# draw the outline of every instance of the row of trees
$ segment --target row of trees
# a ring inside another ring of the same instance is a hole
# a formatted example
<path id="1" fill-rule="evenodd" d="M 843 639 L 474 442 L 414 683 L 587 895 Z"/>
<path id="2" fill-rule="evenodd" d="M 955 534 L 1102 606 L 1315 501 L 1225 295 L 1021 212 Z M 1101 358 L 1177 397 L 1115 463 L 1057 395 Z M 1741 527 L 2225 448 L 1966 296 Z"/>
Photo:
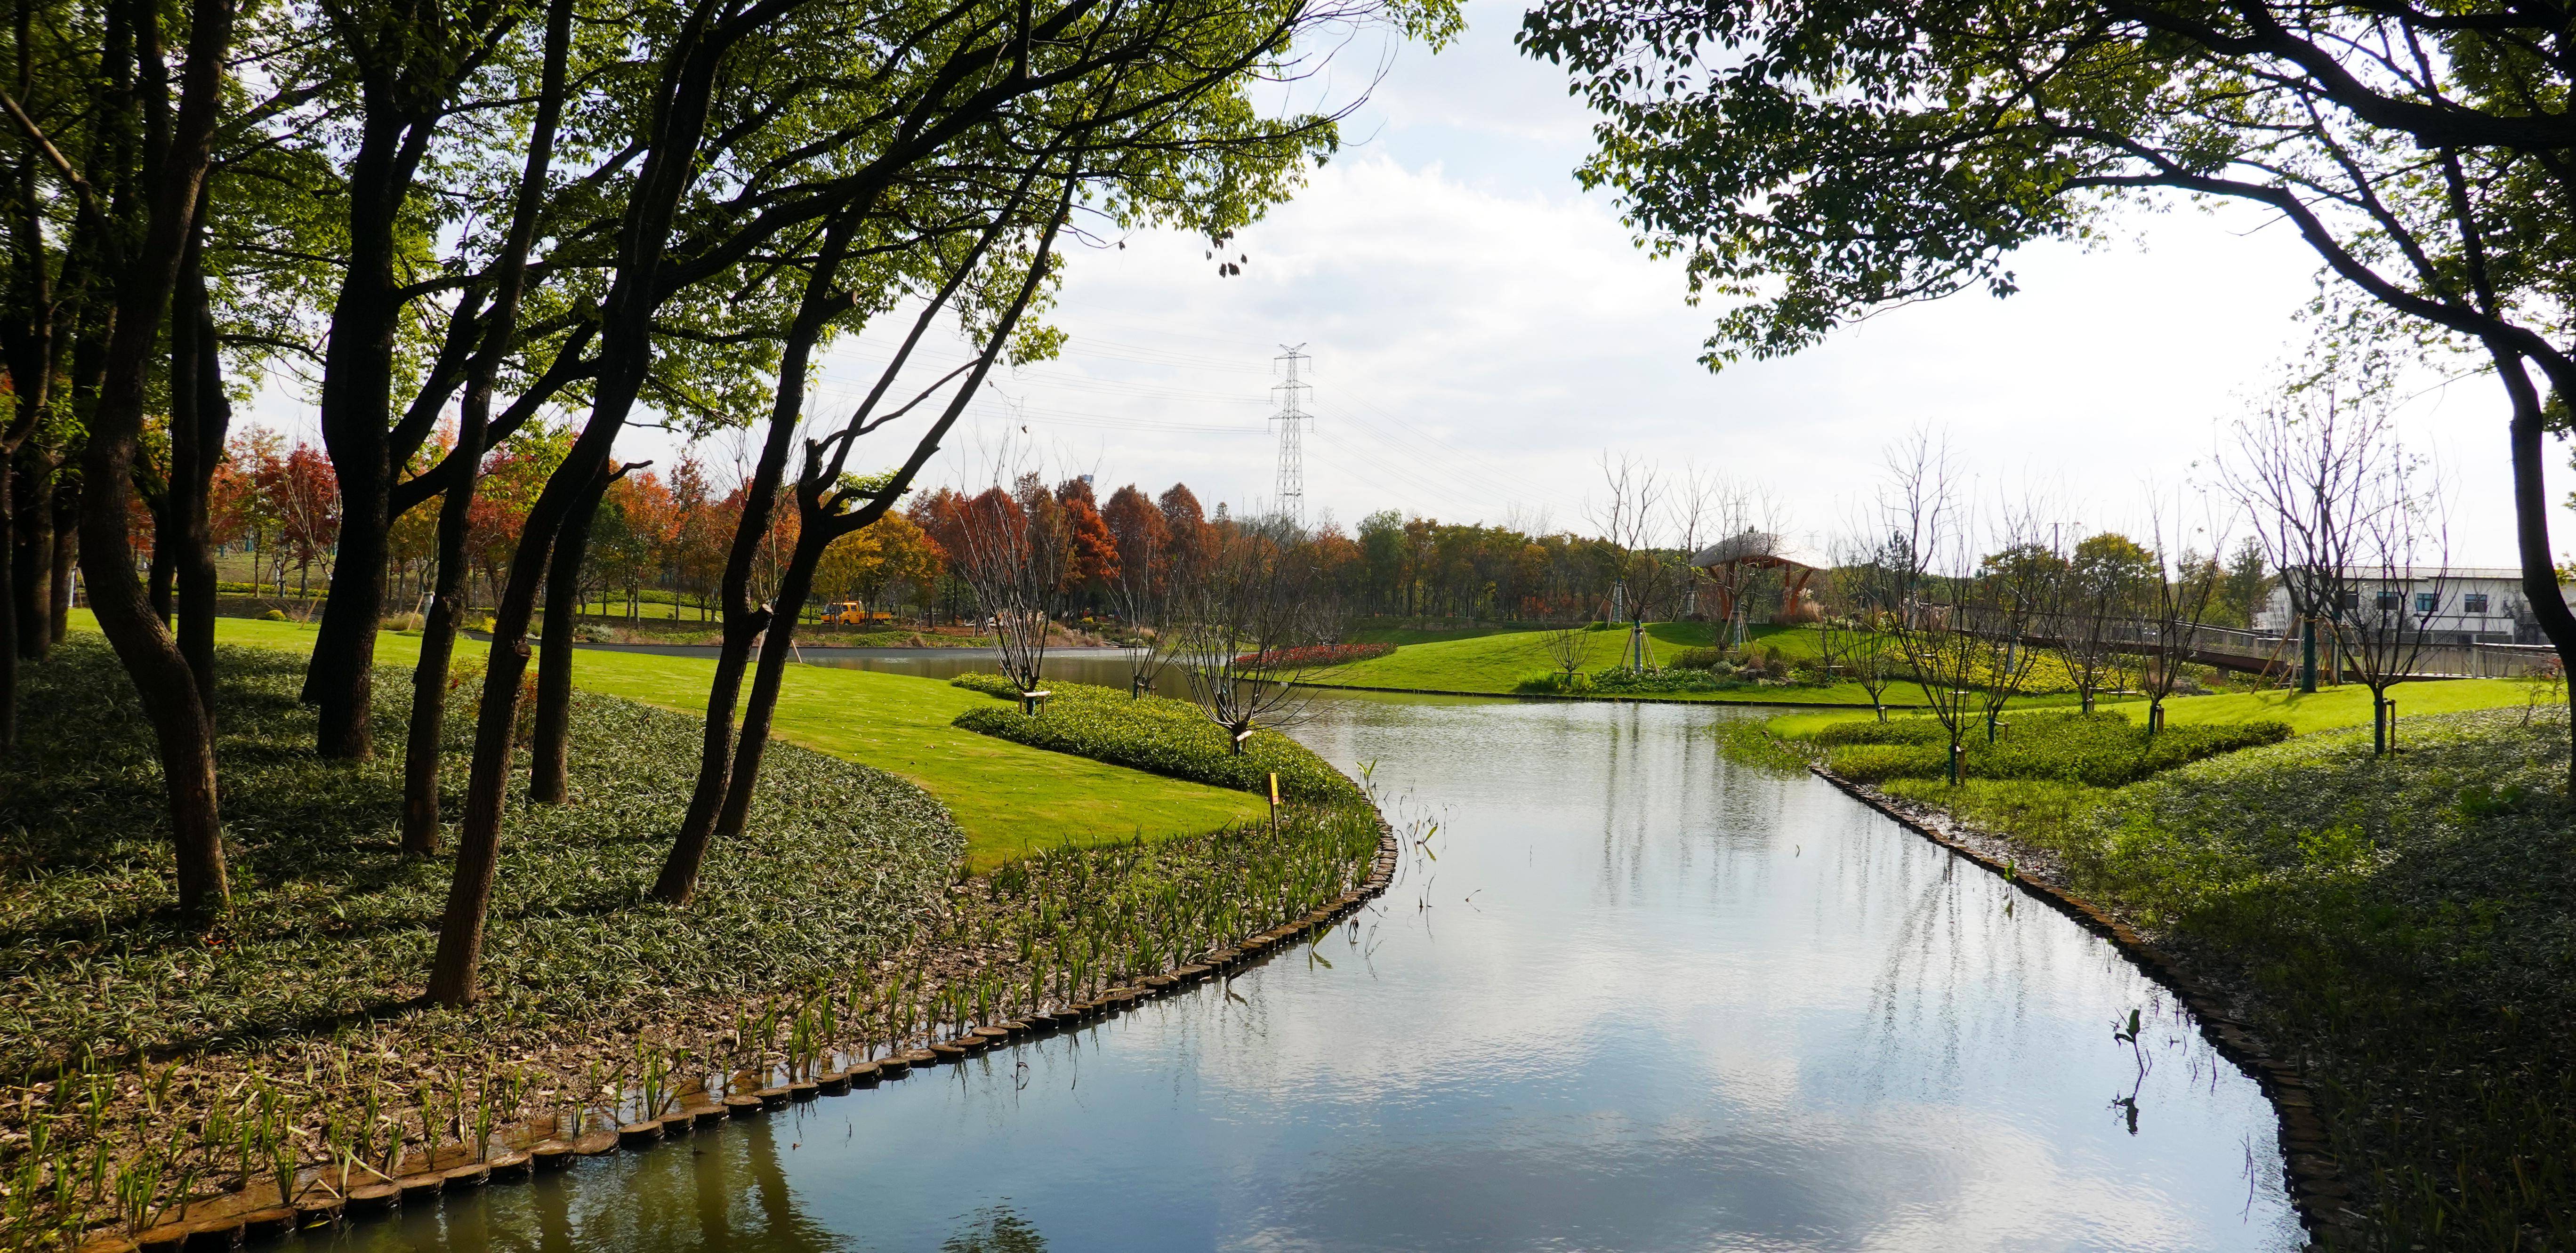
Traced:
<path id="1" fill-rule="evenodd" d="M 2366 388 L 2361 396 L 2295 388 L 2282 402 L 2238 424 L 2214 489 L 2149 500 L 2145 543 L 2112 531 L 2083 536 L 2030 505 L 1979 499 L 1940 446 L 1920 434 L 1894 452 L 1874 529 L 1848 538 L 1828 582 L 1830 606 L 1816 626 L 1825 665 L 1865 687 L 1883 720 L 1885 691 L 1899 684 L 1915 687 L 1949 734 L 1953 767 L 1974 729 L 1993 739 L 2005 705 L 2022 693 L 2042 657 L 2055 660 L 2088 714 L 2105 692 L 2135 690 L 2147 696 L 2149 734 L 2162 730 L 2165 705 L 2221 611 L 2284 591 L 2309 651 L 2298 681 L 2314 691 L 2319 639 L 2373 694 L 2375 752 L 2393 747 L 2391 687 L 2412 675 L 2435 637 L 2450 566 L 2438 495 L 2423 467 L 2392 438 L 2384 408 Z M 2234 537 L 2239 518 L 2253 533 Z"/>
<path id="2" fill-rule="evenodd" d="M 1436 41 L 1458 20 L 1446 0 L 1266 0 L 1252 5 L 1061 0 L 906 7 L 877 0 L 722 0 L 593 10 L 577 0 L 248 7 L 232 0 L 141 7 L 102 0 L 21 0 L 10 42 L 0 349 L 11 389 L 0 437 L 13 535 L 25 510 L 52 519 L 62 467 L 77 471 L 78 564 L 98 624 L 140 690 L 164 767 L 182 911 L 212 918 L 228 905 L 214 747 L 212 478 L 229 433 L 231 391 L 265 363 L 288 361 L 312 382 L 338 504 L 336 560 L 306 685 L 325 758 L 370 755 L 374 644 L 387 604 L 396 525 L 416 512 L 434 519 L 435 569 L 406 742 L 405 849 L 447 853 L 436 761 L 475 516 L 491 452 L 556 412 L 568 437 L 535 488 L 498 576 L 468 779 L 429 997 L 470 1002 L 511 787 L 522 690 L 538 606 L 576 604 L 600 500 L 638 470 L 613 455 L 630 421 L 704 432 L 752 419 L 756 452 L 716 592 L 724 629 L 696 798 L 655 893 L 685 903 L 708 847 L 743 821 L 795 621 L 754 601 L 756 566 L 782 515 L 794 520 L 770 599 L 803 604 L 827 549 L 893 511 L 997 362 L 1045 356 L 1056 338 L 1038 323 L 1067 241 L 1159 223 L 1222 240 L 1279 201 L 1336 141 L 1335 115 L 1258 108 L 1255 84 L 1305 75 L 1352 26 L 1387 25 Z M 891 362 L 851 412 L 806 421 L 812 356 L 832 339 L 889 320 Z M 531 798 L 559 800 L 569 632 L 548 632 Z M 130 504 L 142 496 L 172 557 L 176 634 L 151 601 Z M 929 380 L 907 367 L 924 335 L 951 321 L 974 346 L 968 364 Z M 0 638 L 0 708 L 13 708 L 17 641 Z"/>

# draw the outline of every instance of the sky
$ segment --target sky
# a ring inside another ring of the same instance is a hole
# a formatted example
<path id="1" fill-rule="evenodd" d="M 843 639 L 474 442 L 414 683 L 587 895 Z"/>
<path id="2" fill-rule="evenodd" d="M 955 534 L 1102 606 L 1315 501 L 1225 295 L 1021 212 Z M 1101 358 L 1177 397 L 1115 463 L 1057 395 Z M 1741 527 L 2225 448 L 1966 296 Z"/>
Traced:
<path id="1" fill-rule="evenodd" d="M 2211 212 L 2179 202 L 2122 216 L 2108 244 L 2030 247 L 2013 261 L 2023 290 L 2005 301 L 1976 292 L 1883 313 L 1791 358 L 1708 371 L 1696 362 L 1716 311 L 1688 306 L 1681 266 L 1637 250 L 1609 191 L 1584 192 L 1572 174 L 1590 152 L 1593 115 L 1567 92 L 1565 71 L 1516 52 L 1517 7 L 1469 5 L 1470 28 L 1446 51 L 1355 41 L 1309 96 L 1362 103 L 1345 124 L 1346 147 L 1297 196 L 1231 242 L 1243 272 L 1220 278 L 1203 239 L 1152 231 L 1074 249 L 1052 320 L 1069 336 L 1060 359 L 997 373 L 928 473 L 930 483 L 988 483 L 998 461 L 1041 462 L 1052 477 L 1091 472 L 1101 487 L 1187 483 L 1207 505 L 1265 509 L 1276 496 L 1279 356 L 1299 346 L 1312 419 L 1303 433 L 1305 513 L 1349 525 L 1381 508 L 1450 520 L 1595 531 L 1604 456 L 1641 458 L 1677 475 L 1686 465 L 1761 493 L 1783 529 L 1822 543 L 1860 518 L 1882 478 L 1885 449 L 1917 429 L 1942 439 L 1983 500 L 2043 496 L 2070 527 L 2142 530 L 2151 492 L 2194 510 L 2224 423 L 2261 399 L 2306 336 L 2294 316 L 2316 291 L 2314 257 L 2282 227 L 2246 209 Z M 2406 439 L 2443 465 L 2454 564 L 2513 563 L 2501 395 L 2491 380 L 2426 374 L 2398 415 Z M 847 411 L 900 331 L 892 319 L 830 350 L 808 420 Z M 258 411 L 272 425 L 312 430 L 311 406 L 270 394 Z M 621 456 L 671 458 L 677 451 L 660 430 L 638 430 L 620 445 Z M 740 457 L 741 441 L 715 438 L 698 452 L 720 466 Z M 886 465 L 908 450 L 901 425 L 876 438 Z M 935 362 L 964 359 L 954 342 L 936 346 Z"/>

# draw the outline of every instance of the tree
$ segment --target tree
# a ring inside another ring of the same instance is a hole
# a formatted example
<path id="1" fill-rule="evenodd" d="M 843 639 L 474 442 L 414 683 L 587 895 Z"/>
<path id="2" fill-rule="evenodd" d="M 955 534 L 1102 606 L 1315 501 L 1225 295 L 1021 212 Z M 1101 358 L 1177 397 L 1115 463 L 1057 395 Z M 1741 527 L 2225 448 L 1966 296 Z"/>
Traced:
<path id="1" fill-rule="evenodd" d="M 998 669 L 1022 694 L 1023 707 L 1034 712 L 1030 694 L 1041 686 L 1054 597 L 1068 570 L 1062 510 L 1032 474 L 1023 474 L 1008 488 L 998 482 L 963 503 L 954 529 L 959 545 L 953 550 L 956 571 L 972 590 L 980 612 L 992 627 L 999 652 Z"/>
<path id="2" fill-rule="evenodd" d="M 1288 725 L 1303 711 L 1306 695 L 1299 683 L 1313 668 L 1317 647 L 1339 637 L 1340 609 L 1326 592 L 1311 544 L 1282 517 L 1217 536 L 1195 571 L 1176 591 L 1181 639 L 1176 658 L 1202 711 L 1231 735 L 1230 752 L 1237 754 L 1256 727 Z"/>
<path id="3" fill-rule="evenodd" d="M 1129 668 L 1131 700 L 1152 690 L 1179 640 L 1171 614 L 1173 584 L 1196 577 L 1190 570 L 1174 571 L 1171 532 L 1160 509 L 1131 483 L 1113 493 L 1100 515 L 1116 551 L 1117 571 L 1111 583 L 1112 604 L 1129 631 L 1121 647 Z"/>
<path id="4" fill-rule="evenodd" d="M 97 187 L 14 97 L 0 93 L 0 103 L 23 143 L 25 179 L 43 178 L 73 205 L 100 258 L 109 324 L 81 456 L 80 561 L 94 616 L 135 685 L 155 733 L 177 853 L 177 902 L 182 915 L 205 920 L 229 907 L 217 794 L 212 718 L 193 667 L 135 579 L 126 486 L 133 482 L 153 380 L 153 365 L 198 221 L 219 127 L 225 121 L 236 12 L 228 0 L 193 0 L 185 13 L 154 7 L 126 14 L 127 38 L 111 47 L 91 84 L 99 111 L 91 121 L 136 138 L 130 184 L 119 169 L 111 186 Z M 181 57 L 175 71 L 165 58 L 174 49 Z"/>
<path id="5" fill-rule="evenodd" d="M 2432 338 L 2493 368 L 2503 386 L 2525 602 L 2564 662 L 2576 661 L 2576 622 L 2555 577 L 2542 442 L 2576 388 L 2568 307 L 2576 184 L 2566 177 L 2565 98 L 2576 84 L 2563 12 L 2551 6 L 2298 5 L 2260 0 L 2217 8 L 2164 1 L 2003 6 L 1968 1 L 1672 5 L 1653 0 L 1549 0 L 1525 18 L 1522 47 L 1567 65 L 1605 122 L 1586 183 L 1615 185 L 1652 248 L 1687 257 L 1692 288 L 1743 302 L 1722 316 L 1704 362 L 1791 353 L 1868 312 L 1976 286 L 2012 293 L 2011 251 L 2031 239 L 2087 237 L 2114 203 L 2156 191 L 2237 200 L 2280 216 L 2365 309 L 2322 301 L 2327 318 L 2357 338 Z"/>
<path id="6" fill-rule="evenodd" d="M 2216 604 L 2222 579 L 2214 561 L 2193 553 L 2179 530 L 2180 504 L 2170 510 L 2159 501 L 2150 508 L 2154 553 L 2146 584 L 2152 595 L 2150 624 L 2155 649 L 2145 671 L 2145 689 L 2149 700 L 2148 731 L 2151 736 L 2164 729 L 2164 705 L 2175 689 L 2211 608 Z M 2199 528 L 2213 552 L 2225 548 L 2225 525 L 2213 519 Z"/>
<path id="7" fill-rule="evenodd" d="M 2142 596 L 2159 577 L 2156 556 L 2134 541 L 2115 532 L 2102 532 L 2079 541 L 2066 563 L 2064 591 L 2060 610 L 2046 627 L 2053 648 L 2076 687 L 2082 712 L 2093 713 L 2097 697 L 2105 686 L 2117 687 L 2125 669 L 2123 644 L 2141 617 Z"/>
<path id="8" fill-rule="evenodd" d="M 1600 461 L 1606 494 L 1596 508 L 1594 520 L 1611 555 L 1608 620 L 1627 619 L 1627 633 L 1618 666 L 1642 672 L 1653 667 L 1651 643 L 1644 626 L 1673 584 L 1670 562 L 1660 548 L 1666 521 L 1668 488 L 1654 466 L 1629 456 L 1613 459 L 1606 453 Z"/>

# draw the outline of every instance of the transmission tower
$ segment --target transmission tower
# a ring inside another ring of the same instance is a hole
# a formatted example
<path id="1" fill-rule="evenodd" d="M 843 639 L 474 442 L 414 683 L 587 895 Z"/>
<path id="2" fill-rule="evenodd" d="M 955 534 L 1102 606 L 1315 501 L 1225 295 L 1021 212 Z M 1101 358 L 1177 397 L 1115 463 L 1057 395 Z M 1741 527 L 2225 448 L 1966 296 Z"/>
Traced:
<path id="1" fill-rule="evenodd" d="M 1275 359 L 1281 364 L 1283 382 L 1273 390 L 1281 394 L 1280 410 L 1271 420 L 1278 424 L 1278 464 L 1274 506 L 1297 526 L 1304 526 L 1303 493 L 1302 429 L 1312 419 L 1305 409 L 1306 394 L 1312 389 L 1298 377 L 1300 364 L 1311 359 L 1302 353 L 1303 344 L 1292 347 L 1283 345 L 1283 354 Z"/>

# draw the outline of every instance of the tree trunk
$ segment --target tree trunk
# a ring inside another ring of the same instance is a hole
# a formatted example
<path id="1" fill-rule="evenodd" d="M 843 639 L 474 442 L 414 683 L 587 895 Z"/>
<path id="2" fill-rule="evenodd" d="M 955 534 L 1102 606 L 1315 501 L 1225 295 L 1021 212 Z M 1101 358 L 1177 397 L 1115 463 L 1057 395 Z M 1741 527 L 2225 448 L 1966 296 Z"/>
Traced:
<path id="1" fill-rule="evenodd" d="M 790 658 L 798 610 L 811 590 L 813 571 L 823 548 L 835 535 L 829 527 L 809 526 L 801 529 L 796 550 L 780 581 L 734 756 L 734 765 L 714 833 L 716 839 L 733 840 L 742 832 L 756 786 L 785 666 Z"/>
<path id="2" fill-rule="evenodd" d="M 333 308 L 320 400 L 320 423 L 341 496 L 338 549 L 303 694 L 319 711 L 318 751 L 325 758 L 362 759 L 373 752 L 368 725 L 375 643 L 384 602 L 393 466 L 391 455 L 393 360 L 402 304 L 394 274 L 398 220 L 418 163 L 420 133 L 387 90 L 370 87 L 359 144 L 351 165 L 347 266 Z"/>
<path id="3" fill-rule="evenodd" d="M 580 570 L 594 513 L 608 485 L 623 472 L 603 472 L 574 504 L 550 562 L 545 602 L 545 628 L 542 636 L 529 796 L 534 803 L 563 804 L 568 802 L 569 712 L 572 691 L 573 637 L 579 613 Z"/>
<path id="4" fill-rule="evenodd" d="M 197 681 L 200 699 L 211 718 L 214 707 L 214 648 L 217 580 L 208 513 L 211 477 L 220 461 L 230 421 L 230 404 L 224 393 L 214 325 L 200 261 L 200 243 L 193 239 L 183 262 L 174 298 L 171 334 L 171 468 L 166 522 L 177 582 L 177 643 Z"/>
<path id="5" fill-rule="evenodd" d="M 731 747 L 742 674 L 753 644 L 770 623 L 767 611 L 756 615 L 750 601 L 750 574 L 770 527 L 804 401 L 811 350 L 832 315 L 848 306 L 837 294 L 837 273 L 864 205 L 834 223 L 822 243 L 782 353 L 767 436 L 746 493 L 721 580 L 723 623 L 717 669 L 710 688 L 702 738 L 700 767 L 684 821 L 652 892 L 655 899 L 676 905 L 688 902 L 708 845 L 726 807 L 736 766 Z"/>
<path id="6" fill-rule="evenodd" d="M 47 616 L 47 645 L 60 644 L 67 636 L 79 550 L 77 521 L 81 492 L 80 484 L 75 483 L 55 488 L 50 559 L 47 564 L 50 585 Z"/>
<path id="7" fill-rule="evenodd" d="M 90 417 L 82 461 L 81 562 L 97 622 L 132 678 L 157 738 L 176 852 L 177 906 L 189 918 L 208 918 L 229 907 L 228 886 L 221 837 L 212 732 L 193 674 L 135 579 L 126 503 L 149 395 L 152 358 L 167 315 L 210 157 L 234 15 L 226 0 L 194 0 L 188 19 L 188 47 L 175 124 L 147 165 L 148 202 L 138 248 L 117 277 L 115 308 L 99 396 Z"/>
<path id="8" fill-rule="evenodd" d="M 5 610 L 13 620 L 16 656 L 30 660 L 43 658 L 52 640 L 50 625 L 50 591 L 54 545 L 54 497 L 52 469 L 41 449 L 22 448 L 9 469 L 16 512 L 10 519 L 13 592 Z M 44 465 L 42 474 L 35 468 Z"/>
<path id="9" fill-rule="evenodd" d="M 0 760 L 4 760 L 14 752 L 16 741 L 16 706 L 19 672 L 19 620 L 15 573 L 16 562 L 13 553 L 0 557 Z M 6 460 L 0 460 L 0 525 L 15 530 L 11 487 L 14 476 Z"/>
<path id="10" fill-rule="evenodd" d="M 2571 612 L 2558 581 L 2549 535 L 2549 510 L 2543 460 L 2545 423 L 2541 400 L 2519 358 L 2497 353 L 2501 373 L 2515 407 L 2509 430 L 2517 537 L 2525 602 L 2559 657 L 2563 673 L 2576 676 L 2576 614 Z M 2569 684 L 2571 749 L 2566 784 L 2570 796 L 2576 796 L 2576 683 Z"/>

